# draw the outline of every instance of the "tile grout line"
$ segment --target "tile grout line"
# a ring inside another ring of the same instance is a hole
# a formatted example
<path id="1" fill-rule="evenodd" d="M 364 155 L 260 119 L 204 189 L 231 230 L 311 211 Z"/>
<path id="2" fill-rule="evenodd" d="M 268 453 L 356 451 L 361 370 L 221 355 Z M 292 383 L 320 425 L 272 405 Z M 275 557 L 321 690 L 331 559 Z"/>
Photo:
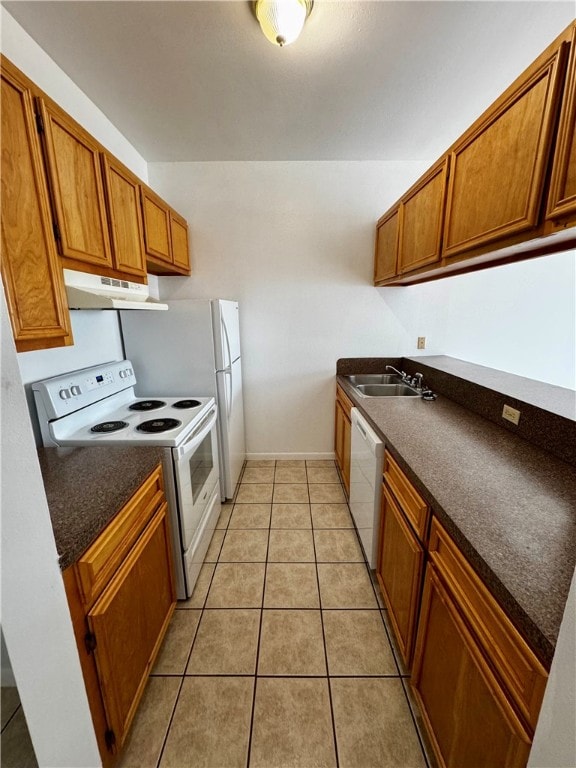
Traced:
<path id="1" fill-rule="evenodd" d="M 14 711 L 7 721 L 4 726 L 1 730 L 0 734 L 3 733 L 12 721 L 16 715 L 18 711 L 22 706 L 20 702 L 16 707 Z"/>
<path id="2" fill-rule="evenodd" d="M 410 675 L 404 675 L 400 666 L 387 624 L 382 613 L 385 609 L 380 606 L 380 602 L 375 583 L 373 581 L 368 562 L 364 556 L 364 562 L 380 614 L 380 618 L 391 650 L 394 663 L 398 672 L 398 676 L 389 676 L 394 679 L 399 679 L 405 699 L 421 750 L 427 768 L 431 768 L 427 753 L 410 701 L 406 688 L 405 681 L 410 679 Z M 360 545 L 360 538 L 358 532 L 350 507 L 348 499 L 347 504 L 353 523 L 355 532 Z"/>
<path id="3" fill-rule="evenodd" d="M 156 768 L 160 768 L 161 763 L 165 750 L 167 742 L 173 722 L 183 686 L 186 679 L 186 672 L 194 647 L 198 634 L 208 596 L 216 570 L 215 564 L 202 606 L 200 609 L 200 616 L 194 632 L 192 641 L 181 678 L 180 685 L 175 700 L 166 730 L 157 762 Z M 221 548 L 229 526 L 231 515 L 230 515 L 225 529 L 225 533 L 222 541 Z M 244 467 L 241 471 L 243 475 Z M 235 488 L 235 497 L 237 492 Z"/>
<path id="4" fill-rule="evenodd" d="M 326 669 L 326 677 L 328 690 L 331 720 L 336 764 L 336 768 L 340 766 L 338 747 L 332 691 L 325 632 L 322 601 L 317 558 L 315 538 L 312 533 L 312 541 L 314 553 L 319 603 L 319 609 L 322 632 L 322 636 Z M 309 504 L 311 504 L 310 497 L 310 489 L 308 483 L 307 488 L 308 490 Z M 313 523 L 310 506 L 311 526 Z M 308 471 L 306 466 L 306 474 L 308 478 Z"/>
<path id="5" fill-rule="evenodd" d="M 249 768 L 251 760 L 251 753 L 255 712 L 256 695 L 257 691 L 258 670 L 262 632 L 263 616 L 266 587 L 268 556 L 270 544 L 270 536 L 272 517 L 272 507 L 274 492 L 274 483 L 273 481 L 272 496 L 272 500 L 270 508 L 270 515 L 268 529 L 268 536 L 266 554 L 266 560 L 264 564 L 264 577 L 262 587 L 262 594 L 260 612 L 260 617 L 256 650 L 256 655 L 253 682 L 253 691 L 249 733 L 246 758 L 246 768 Z M 275 460 L 273 477 L 275 477 L 276 467 L 276 462 Z"/>

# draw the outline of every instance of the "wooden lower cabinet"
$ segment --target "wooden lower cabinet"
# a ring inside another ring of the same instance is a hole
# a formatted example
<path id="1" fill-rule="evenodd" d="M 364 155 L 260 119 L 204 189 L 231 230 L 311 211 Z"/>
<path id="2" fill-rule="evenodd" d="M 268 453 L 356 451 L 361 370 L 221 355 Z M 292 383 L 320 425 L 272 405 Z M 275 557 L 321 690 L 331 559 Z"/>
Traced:
<path id="1" fill-rule="evenodd" d="M 412 685 L 440 766 L 450 768 L 523 768 L 526 764 L 548 676 L 546 671 L 484 584 L 475 573 L 454 542 L 437 520 L 433 519 L 430 532 L 429 551 L 413 666 Z"/>
<path id="2" fill-rule="evenodd" d="M 526 765 L 531 743 L 530 736 L 513 709 L 505 693 L 494 676 L 484 654 L 467 628 L 462 607 L 457 605 L 442 583 L 433 565 L 429 564 L 427 568 L 413 672 L 412 685 L 440 766 L 451 768 L 521 768 Z"/>
<path id="3" fill-rule="evenodd" d="M 408 669 L 411 661 L 419 608 L 424 558 L 424 549 L 411 529 L 387 487 L 383 483 L 382 492 L 380 537 L 378 561 L 376 574 L 388 613 L 404 663 Z"/>
<path id="4" fill-rule="evenodd" d="M 337 464 L 345 489 L 347 495 L 349 496 L 350 492 L 350 473 L 351 451 L 351 410 L 353 404 L 338 385 L 335 409 L 335 455 Z"/>
<path id="5" fill-rule="evenodd" d="M 80 559 L 64 572 L 64 580 L 96 735 L 104 765 L 111 765 L 122 748 L 152 667 L 169 624 L 176 602 L 172 571 L 170 535 L 167 504 L 163 494 L 161 468 L 158 467 Z"/>

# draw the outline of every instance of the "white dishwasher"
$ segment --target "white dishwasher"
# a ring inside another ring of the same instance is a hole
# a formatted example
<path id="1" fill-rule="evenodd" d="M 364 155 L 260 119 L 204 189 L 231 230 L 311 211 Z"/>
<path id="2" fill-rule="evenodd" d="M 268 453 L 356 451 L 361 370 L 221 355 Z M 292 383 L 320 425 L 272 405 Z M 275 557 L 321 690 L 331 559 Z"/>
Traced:
<path id="1" fill-rule="evenodd" d="M 370 568 L 377 568 L 377 552 L 384 450 L 384 443 L 364 419 L 357 408 L 351 408 L 351 459 L 350 482 L 350 509 Z"/>

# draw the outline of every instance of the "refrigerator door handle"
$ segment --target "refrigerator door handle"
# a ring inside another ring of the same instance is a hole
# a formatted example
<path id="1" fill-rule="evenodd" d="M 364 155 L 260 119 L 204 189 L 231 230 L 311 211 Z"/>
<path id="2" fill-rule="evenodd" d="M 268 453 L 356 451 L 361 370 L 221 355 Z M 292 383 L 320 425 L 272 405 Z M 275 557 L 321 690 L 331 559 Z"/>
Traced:
<path id="1" fill-rule="evenodd" d="M 227 415 L 229 421 L 232 409 L 232 397 L 233 393 L 232 374 L 232 370 L 229 366 L 224 372 L 228 379 L 228 384 L 226 400 L 227 400 Z"/>
<path id="2" fill-rule="evenodd" d="M 222 336 L 225 342 L 226 347 L 227 359 L 225 357 L 224 364 L 224 369 L 228 371 L 232 363 L 230 343 L 228 333 L 225 322 L 223 317 L 221 317 Z"/>

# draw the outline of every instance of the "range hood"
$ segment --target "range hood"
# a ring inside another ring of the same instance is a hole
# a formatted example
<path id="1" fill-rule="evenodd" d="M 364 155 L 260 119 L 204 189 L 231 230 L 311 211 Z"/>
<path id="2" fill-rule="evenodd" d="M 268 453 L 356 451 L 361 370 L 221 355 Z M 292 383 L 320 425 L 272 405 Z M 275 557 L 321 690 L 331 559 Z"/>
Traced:
<path id="1" fill-rule="evenodd" d="M 74 270 L 64 269 L 64 280 L 68 301 L 69 309 L 101 309 L 124 310 L 167 310 L 169 306 L 149 297 L 148 285 L 81 272 Z"/>

